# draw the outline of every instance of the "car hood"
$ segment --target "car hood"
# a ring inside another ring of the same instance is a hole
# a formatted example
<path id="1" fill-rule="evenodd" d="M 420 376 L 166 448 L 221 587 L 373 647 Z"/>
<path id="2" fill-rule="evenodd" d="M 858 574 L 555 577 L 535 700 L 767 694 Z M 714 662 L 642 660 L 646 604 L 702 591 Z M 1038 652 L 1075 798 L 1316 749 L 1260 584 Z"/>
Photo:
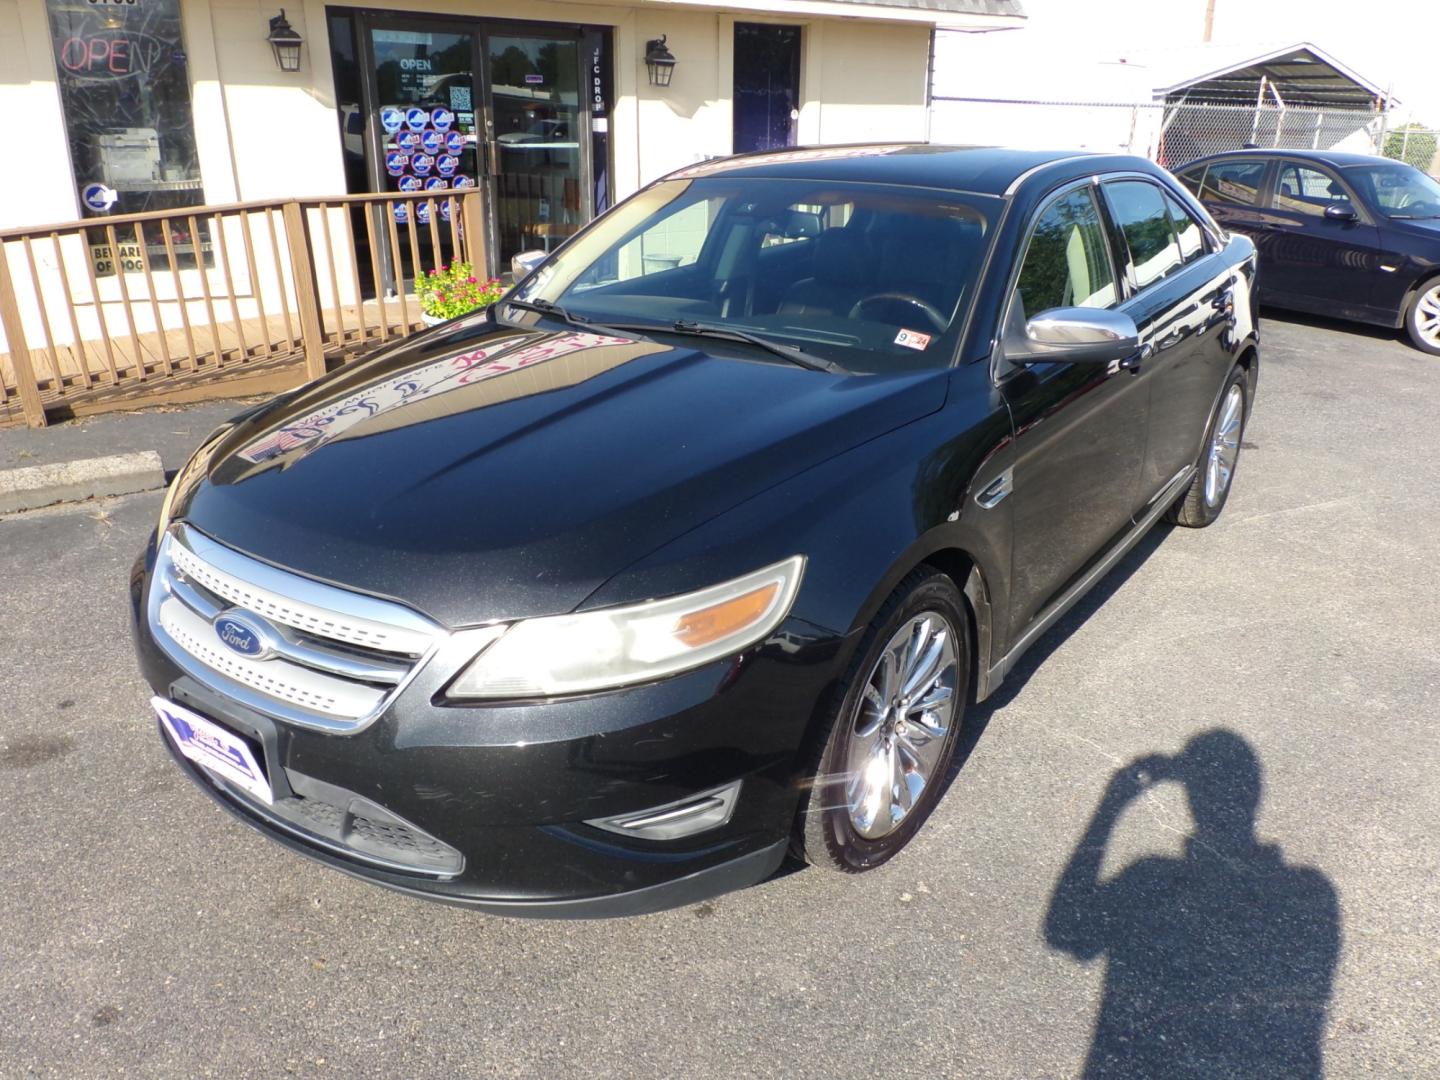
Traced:
<path id="1" fill-rule="evenodd" d="M 570 611 L 614 574 L 676 537 L 758 493 L 818 463 L 940 408 L 948 381 L 944 370 L 880 376 L 835 375 L 733 354 L 571 330 L 551 331 L 472 318 L 376 354 L 247 415 L 215 445 L 203 477 L 178 495 L 174 514 L 218 540 L 266 561 L 327 581 L 406 602 L 451 626 Z"/>

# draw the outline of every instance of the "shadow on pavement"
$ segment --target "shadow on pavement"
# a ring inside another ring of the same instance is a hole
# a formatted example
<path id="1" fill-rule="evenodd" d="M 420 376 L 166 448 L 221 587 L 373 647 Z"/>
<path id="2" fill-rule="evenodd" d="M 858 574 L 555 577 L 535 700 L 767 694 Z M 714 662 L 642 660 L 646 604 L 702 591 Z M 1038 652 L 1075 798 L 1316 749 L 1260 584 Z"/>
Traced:
<path id="1" fill-rule="evenodd" d="M 1412 349 L 1403 329 L 1390 328 L 1320 315 L 1280 309 L 1265 306 L 1262 301 L 1261 317 L 1264 322 L 1277 322 L 1310 327 L 1372 339 L 1390 341 Z"/>
<path id="2" fill-rule="evenodd" d="M 1253 828 L 1262 790 L 1260 762 L 1247 741 L 1229 730 L 1213 730 L 1194 737 L 1174 759 L 1151 755 L 1116 771 L 1052 895 L 1045 925 L 1046 944 L 1083 962 L 1103 957 L 1107 965 L 1102 999 L 1083 1076 L 1089 1078 L 1322 1077 L 1322 1037 L 1341 937 L 1337 891 L 1321 871 L 1286 864 L 1278 847 L 1257 843 Z M 1183 785 L 1195 825 L 1181 858 L 1145 857 L 1106 881 L 1100 878 L 1106 846 L 1121 812 L 1158 783 Z"/>

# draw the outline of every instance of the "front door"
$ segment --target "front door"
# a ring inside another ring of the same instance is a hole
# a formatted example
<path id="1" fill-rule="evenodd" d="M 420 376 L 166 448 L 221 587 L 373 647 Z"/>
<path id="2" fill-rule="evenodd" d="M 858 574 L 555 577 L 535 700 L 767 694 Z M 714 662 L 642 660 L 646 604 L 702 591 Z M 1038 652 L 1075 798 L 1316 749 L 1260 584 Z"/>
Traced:
<path id="1" fill-rule="evenodd" d="M 493 119 L 492 158 L 495 175 L 495 211 L 501 267 L 508 266 L 512 256 L 526 250 L 551 250 L 588 222 L 592 200 L 584 164 L 590 140 L 588 109 L 582 110 L 580 98 L 580 56 L 578 38 L 491 33 L 488 37 L 490 103 Z"/>
<path id="2" fill-rule="evenodd" d="M 1349 318 L 1363 318 L 1372 304 L 1373 281 L 1383 260 L 1378 229 L 1344 181 L 1316 163 L 1281 160 L 1275 175 L 1271 200 L 1258 244 L 1261 262 L 1261 287 L 1282 305 Z M 1358 216 L 1348 221 L 1325 216 L 1326 207 L 1338 204 L 1350 208 Z"/>
<path id="3" fill-rule="evenodd" d="M 736 23 L 734 42 L 733 153 L 741 153 L 795 146 L 799 116 L 801 27 L 768 24 Z"/>
<path id="4" fill-rule="evenodd" d="M 1116 366 L 1060 362 L 1033 364 L 1011 374 L 1002 385 L 1016 432 L 1016 455 L 1011 493 L 1013 525 L 1010 642 L 1014 642 L 1129 527 L 1140 502 L 1140 482 L 1148 432 L 1148 389 L 1144 379 Z M 1092 186 L 1085 184 L 1055 198 L 1040 213 L 1032 230 L 1006 324 L 1023 328 L 1024 321 L 1050 309 L 1077 306 L 1110 308 L 1121 302 L 1120 284 Z"/>
<path id="5" fill-rule="evenodd" d="M 1196 464 L 1210 411 L 1233 362 L 1226 344 L 1225 327 L 1232 326 L 1238 309 L 1249 310 L 1248 296 L 1236 296 L 1233 275 L 1221 253 L 1208 250 L 1203 227 L 1168 191 L 1148 179 L 1111 180 L 1102 185 L 1112 219 L 1120 229 L 1132 294 L 1121 309 L 1136 322 L 1145 356 L 1135 376 L 1148 384 L 1149 434 L 1138 494 L 1146 501 L 1136 512 L 1142 514 L 1185 469 Z"/>

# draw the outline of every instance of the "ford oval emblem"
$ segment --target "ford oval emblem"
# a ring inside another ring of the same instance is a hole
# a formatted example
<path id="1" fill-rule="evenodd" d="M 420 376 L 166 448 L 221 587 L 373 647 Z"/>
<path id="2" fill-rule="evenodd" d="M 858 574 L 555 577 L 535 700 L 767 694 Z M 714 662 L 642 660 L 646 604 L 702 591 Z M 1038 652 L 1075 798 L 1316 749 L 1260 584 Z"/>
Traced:
<path id="1" fill-rule="evenodd" d="M 269 653 L 270 647 L 265 631 L 250 618 L 229 613 L 218 616 L 213 625 L 219 640 L 231 650 L 249 658 L 261 658 Z"/>

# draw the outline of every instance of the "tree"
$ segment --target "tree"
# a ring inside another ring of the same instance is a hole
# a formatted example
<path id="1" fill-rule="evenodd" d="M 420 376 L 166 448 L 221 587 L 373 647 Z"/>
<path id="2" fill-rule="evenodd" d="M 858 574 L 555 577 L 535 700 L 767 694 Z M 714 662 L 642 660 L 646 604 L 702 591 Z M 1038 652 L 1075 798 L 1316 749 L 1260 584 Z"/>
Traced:
<path id="1" fill-rule="evenodd" d="M 1429 170 L 1435 158 L 1437 147 L 1437 136 L 1435 131 L 1427 129 L 1417 123 L 1409 123 L 1388 133 L 1384 141 L 1383 156 L 1402 161 L 1424 171 Z"/>

